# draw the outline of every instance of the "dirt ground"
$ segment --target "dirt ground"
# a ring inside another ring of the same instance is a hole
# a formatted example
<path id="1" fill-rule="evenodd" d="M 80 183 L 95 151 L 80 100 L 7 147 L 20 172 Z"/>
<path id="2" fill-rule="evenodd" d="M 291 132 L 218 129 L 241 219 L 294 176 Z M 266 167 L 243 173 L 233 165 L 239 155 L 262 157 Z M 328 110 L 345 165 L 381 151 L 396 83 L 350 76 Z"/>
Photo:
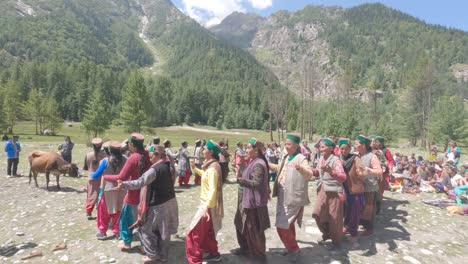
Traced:
<path id="1" fill-rule="evenodd" d="M 55 150 L 55 144 L 39 143 L 37 144 L 24 144 L 18 172 L 25 176 L 7 179 L 5 154 L 0 155 L 0 234 L 0 263 L 141 263 L 142 256 L 136 248 L 129 253 L 122 252 L 117 248 L 118 240 L 98 241 L 95 237 L 97 230 L 95 221 L 86 220 L 84 208 L 86 177 L 78 178 L 64 177 L 59 180 L 62 188 L 59 192 L 55 185 L 55 177 L 51 177 L 50 190 L 45 190 L 45 175 L 38 176 L 39 188 L 28 184 L 28 166 L 26 160 L 27 153 L 34 148 Z M 420 200 L 428 198 L 445 198 L 440 194 L 410 194 L 386 193 L 383 203 L 383 213 L 376 218 L 376 235 L 370 238 L 360 239 L 361 247 L 355 250 L 351 249 L 348 236 L 342 252 L 332 254 L 316 242 L 321 236 L 311 215 L 315 201 L 315 182 L 310 182 L 310 196 L 311 204 L 305 208 L 304 223 L 301 229 L 296 229 L 298 241 L 302 252 L 301 263 L 465 263 L 468 252 L 468 217 L 448 214 L 445 210 L 426 205 Z M 184 239 L 185 233 L 198 204 L 199 186 L 193 186 L 189 188 L 176 188 L 180 222 L 178 233 L 172 238 L 169 263 L 186 263 L 184 251 Z M 227 183 L 224 188 L 225 215 L 222 228 L 217 237 L 223 263 L 248 263 L 247 260 L 230 254 L 230 250 L 237 247 L 233 220 L 236 207 L 237 187 L 236 183 Z M 267 240 L 267 252 L 269 263 L 288 263 L 287 258 L 277 254 L 283 248 L 275 229 L 271 228 L 266 232 Z M 76 145 L 73 160 L 83 160 L 86 149 L 84 145 Z M 269 203 L 269 212 L 272 224 L 274 225 L 276 198 Z M 24 261 L 20 259 L 33 251 L 40 251 L 44 255 Z M 62 243 L 66 244 L 66 249 L 53 252 L 52 248 Z M 140 242 L 133 242 L 134 247 Z"/>

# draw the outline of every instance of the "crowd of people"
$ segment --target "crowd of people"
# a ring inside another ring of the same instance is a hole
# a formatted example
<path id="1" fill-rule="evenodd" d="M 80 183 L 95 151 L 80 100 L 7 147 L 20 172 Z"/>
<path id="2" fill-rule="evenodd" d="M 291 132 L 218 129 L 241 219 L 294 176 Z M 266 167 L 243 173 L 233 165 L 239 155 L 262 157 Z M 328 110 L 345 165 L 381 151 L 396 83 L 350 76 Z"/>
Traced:
<path id="1" fill-rule="evenodd" d="M 438 146 L 431 146 L 431 155 L 426 159 L 413 155 L 392 154 L 386 146 L 384 137 L 359 135 L 355 139 L 328 137 L 324 136 L 312 146 L 295 133 L 287 134 L 282 147 L 275 142 L 265 143 L 254 138 L 245 143 L 237 142 L 235 150 L 230 155 L 228 141 L 215 142 L 197 139 L 192 154 L 188 149 L 188 141 L 183 141 L 178 151 L 173 151 L 171 140 L 165 139 L 161 146 L 159 137 L 154 137 L 152 143 L 145 146 L 143 135 L 133 132 L 125 142 L 115 141 L 104 142 L 98 137 L 91 141 L 92 150 L 86 155 L 83 169 L 88 172 L 87 191 L 85 207 L 87 220 L 96 220 L 97 228 L 96 238 L 100 240 L 121 239 L 119 246 L 123 251 L 131 249 L 135 230 L 142 245 L 144 263 L 166 262 L 168 258 L 170 237 L 177 233 L 179 222 L 178 207 L 175 189 L 177 184 L 181 188 L 188 186 L 193 175 L 193 184 L 200 187 L 199 205 L 188 228 L 185 240 L 185 252 L 188 263 L 216 262 L 221 260 L 216 235 L 222 227 L 224 214 L 223 185 L 228 179 L 229 170 L 233 170 L 238 187 L 237 211 L 233 220 L 239 247 L 230 251 L 234 254 L 249 257 L 255 263 L 267 263 L 265 233 L 271 226 L 267 205 L 276 197 L 275 225 L 278 236 L 285 248 L 284 254 L 292 262 L 297 262 L 301 253 L 296 237 L 296 225 L 301 227 L 304 215 L 304 207 L 309 204 L 309 182 L 316 179 L 317 193 L 312 216 L 323 237 L 317 242 L 331 251 L 340 251 L 343 244 L 343 235 L 350 234 L 352 248 L 360 247 L 359 238 L 373 235 L 375 231 L 375 216 L 380 213 L 383 194 L 385 190 L 412 193 L 424 191 L 444 192 L 460 206 L 468 205 L 468 165 L 459 166 L 461 151 L 455 142 L 450 142 L 450 146 L 444 154 L 438 152 Z M 21 149 L 16 136 L 4 146 L 8 156 L 8 173 L 16 174 L 15 162 Z M 71 153 L 74 145 L 68 136 L 59 148 L 64 159 L 71 160 Z M 110 228 L 112 235 L 106 234 Z M 12 169 L 10 173 L 10 158 Z"/>

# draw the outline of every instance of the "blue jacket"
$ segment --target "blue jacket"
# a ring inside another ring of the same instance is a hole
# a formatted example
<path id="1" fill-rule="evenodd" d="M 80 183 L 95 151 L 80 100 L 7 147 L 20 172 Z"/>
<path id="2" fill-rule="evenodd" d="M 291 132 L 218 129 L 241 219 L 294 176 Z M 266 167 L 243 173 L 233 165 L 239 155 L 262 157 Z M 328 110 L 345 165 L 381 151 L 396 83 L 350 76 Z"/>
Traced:
<path id="1" fill-rule="evenodd" d="M 17 140 L 16 145 L 17 151 L 18 153 L 15 153 L 14 145 L 12 140 L 9 140 L 5 145 L 4 151 L 7 153 L 7 158 L 17 158 L 19 157 L 19 152 L 21 151 L 21 147 L 19 142 Z"/>

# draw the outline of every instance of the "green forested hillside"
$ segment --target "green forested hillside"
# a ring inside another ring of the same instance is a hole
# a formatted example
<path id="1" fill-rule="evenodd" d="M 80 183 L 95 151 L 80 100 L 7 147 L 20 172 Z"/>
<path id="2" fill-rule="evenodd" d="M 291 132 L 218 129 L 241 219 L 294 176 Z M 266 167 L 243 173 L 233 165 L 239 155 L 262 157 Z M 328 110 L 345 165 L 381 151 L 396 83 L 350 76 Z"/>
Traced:
<path id="1" fill-rule="evenodd" d="M 463 132 L 468 129 L 467 112 L 463 105 L 463 98 L 468 98 L 467 71 L 463 70 L 468 63 L 468 32 L 427 24 L 413 17 L 380 4 L 365 4 L 348 9 L 338 7 L 308 6 L 296 12 L 280 11 L 263 20 L 253 28 L 246 14 L 235 13 L 211 29 L 219 38 L 249 51 L 263 64 L 271 69 L 283 83 L 299 97 L 298 117 L 296 123 L 287 128 L 332 135 L 354 136 L 360 133 L 377 133 L 389 138 L 405 137 L 424 146 L 429 139 L 446 143 L 448 138 L 466 141 L 468 134 Z M 444 123 L 434 107 L 444 105 L 449 108 L 462 109 L 446 119 L 454 118 L 460 121 L 456 125 Z"/>
<path id="2" fill-rule="evenodd" d="M 145 0 L 135 1 L 131 0 L 83 1 L 74 0 L 54 1 L 29 0 L 24 2 L 33 11 L 30 15 L 28 10 L 9 0 L 0 4 L 0 57 L 5 58 L 0 67 L 1 87 L 17 87 L 22 105 L 26 103 L 32 90 L 43 96 L 57 100 L 61 118 L 81 121 L 90 98 L 95 89 L 103 89 L 109 110 L 109 118 L 115 118 L 118 124 L 122 89 L 129 78 L 129 72 L 139 68 L 150 68 L 155 62 L 163 70 L 156 75 L 146 74 L 146 94 L 141 95 L 151 101 L 147 109 L 147 125 L 156 126 L 186 123 L 197 123 L 215 125 L 222 127 L 261 128 L 268 117 L 266 110 L 266 99 L 260 95 L 265 89 L 279 90 L 280 86 L 274 75 L 254 60 L 251 55 L 215 39 L 211 33 L 183 14 L 167 0 L 149 1 Z M 139 32 L 144 15 L 150 20 L 146 32 Z M 29 111 L 21 111 L 19 119 L 29 119 Z M 145 40 L 149 40 L 150 47 L 140 38 L 139 33 L 144 33 Z M 9 99 L 3 93 L 1 102 Z M 151 48 L 157 53 L 151 53 Z"/>
<path id="3" fill-rule="evenodd" d="M 156 104 L 166 103 L 167 119 L 154 120 L 155 125 L 175 123 L 180 123 L 185 121 L 206 123 L 213 126 L 223 124 L 227 127 L 256 128 L 261 128 L 268 117 L 267 112 L 267 98 L 264 93 L 269 90 L 277 91 L 281 89 L 277 80 L 267 69 L 262 66 L 249 54 L 215 39 L 208 31 L 193 21 L 183 21 L 172 26 L 155 39 L 159 46 L 163 46 L 165 50 L 169 50 L 167 66 L 165 64 L 171 85 L 170 100 L 165 102 L 158 100 L 159 93 L 155 94 L 153 98 Z M 159 29 L 155 27 L 150 29 L 156 33 Z M 153 25 L 160 25 L 160 21 L 155 21 Z M 151 89 L 157 93 L 159 89 Z M 288 91 L 283 89 L 284 94 Z"/>
<path id="4" fill-rule="evenodd" d="M 340 67 L 352 71 L 353 83 L 356 87 L 366 86 L 370 80 L 376 80 L 381 89 L 392 88 L 398 88 L 403 86 L 402 80 L 409 69 L 415 68 L 420 59 L 426 57 L 430 58 L 440 72 L 445 73 L 449 71 L 450 66 L 459 63 L 468 63 L 468 33 L 461 31 L 438 26 L 428 25 L 418 19 L 379 4 L 367 4 L 346 10 L 340 18 L 332 21 L 325 27 L 324 34 L 331 46 L 332 57 L 337 61 Z"/>
<path id="5" fill-rule="evenodd" d="M 0 129 L 12 128 L 17 120 L 35 120 L 40 130 L 57 126 L 61 118 L 84 122 L 95 131 L 103 131 L 96 126 L 103 118 L 129 127 L 134 109 L 143 114 L 137 123 L 149 126 L 162 126 L 185 123 L 197 123 L 230 128 L 282 128 L 311 134 L 316 133 L 350 137 L 360 133 L 378 133 L 391 139 L 402 136 L 425 145 L 428 140 L 467 139 L 467 113 L 462 101 L 468 94 L 464 67 L 468 64 L 468 33 L 426 24 L 407 15 L 379 4 L 366 4 L 350 9 L 310 6 L 293 13 L 281 11 L 266 19 L 250 15 L 234 14 L 212 30 L 229 41 L 223 41 L 178 10 L 169 0 L 26 0 L 20 1 L 6 0 L 0 3 Z M 458 109 L 452 116 L 460 122 L 449 122 L 436 112 L 445 107 Z M 294 93 L 287 91 L 290 83 L 299 84 Z M 132 100 L 133 94 L 145 100 Z"/>

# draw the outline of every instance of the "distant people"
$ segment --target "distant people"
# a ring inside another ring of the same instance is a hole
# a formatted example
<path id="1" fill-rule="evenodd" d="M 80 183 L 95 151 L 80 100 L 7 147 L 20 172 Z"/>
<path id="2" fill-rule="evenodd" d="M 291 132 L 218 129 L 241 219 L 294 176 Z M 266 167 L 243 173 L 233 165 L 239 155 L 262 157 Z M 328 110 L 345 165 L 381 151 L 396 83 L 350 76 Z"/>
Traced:
<path id="1" fill-rule="evenodd" d="M 237 142 L 236 145 L 237 147 L 234 153 L 234 162 L 233 160 L 234 167 L 238 166 L 241 174 L 248 163 L 248 159 L 247 154 L 245 151 L 241 142 Z"/>
<path id="2" fill-rule="evenodd" d="M 265 156 L 267 159 L 269 164 L 273 164 L 277 165 L 281 154 L 279 150 L 278 151 L 278 146 L 276 142 L 272 142 L 267 145 L 267 148 Z M 277 176 L 277 172 L 275 171 L 270 171 L 269 176 L 270 181 L 274 182 L 275 181 Z"/>
<path id="3" fill-rule="evenodd" d="M 221 152 L 219 156 L 219 165 L 221 166 L 222 178 L 223 183 L 227 181 L 228 176 L 229 172 L 229 163 L 230 159 L 229 157 L 228 146 L 226 142 L 225 141 L 221 141 L 220 140 L 219 145 L 221 149 Z"/>
<path id="4" fill-rule="evenodd" d="M 177 171 L 177 176 L 179 177 L 178 184 L 179 182 L 179 187 L 184 186 L 188 186 L 190 178 L 191 174 L 192 176 L 192 172 L 190 169 L 189 153 L 187 149 L 188 145 L 188 141 L 185 141 L 181 143 L 181 147 L 179 150 L 178 158 Z"/>
<path id="5" fill-rule="evenodd" d="M 204 161 L 203 154 L 203 150 L 202 141 L 199 139 L 198 138 L 195 142 L 194 155 L 195 162 L 195 166 L 199 169 L 201 169 L 201 167 Z M 199 174 L 195 173 L 194 185 L 200 185 L 201 181 L 201 175 L 198 175 Z"/>
<path id="6" fill-rule="evenodd" d="M 301 154 L 305 156 L 308 161 L 310 161 L 310 157 L 312 152 L 308 145 L 308 141 L 305 139 L 303 140 L 302 141 L 301 150 Z"/>
<path id="7" fill-rule="evenodd" d="M 101 149 L 103 142 L 101 138 L 93 138 L 91 142 L 93 150 L 86 155 L 85 158 L 83 170 L 88 172 L 89 175 L 87 184 L 86 209 L 86 215 L 89 220 L 93 220 L 92 213 L 94 207 L 97 203 L 98 199 L 100 185 L 101 181 L 100 180 L 96 180 L 91 177 L 91 174 L 95 172 L 99 165 L 101 160 L 105 158 L 106 156 L 105 152 Z"/>
<path id="8" fill-rule="evenodd" d="M 174 153 L 174 152 L 171 147 L 172 147 L 172 144 L 170 140 L 166 139 L 163 141 L 163 145 L 165 149 L 166 158 L 168 159 L 170 163 L 171 173 L 172 177 L 174 180 L 173 184 L 175 185 L 176 174 L 175 161 L 177 157 L 177 153 Z"/>
<path id="9" fill-rule="evenodd" d="M 10 178 L 14 176 L 18 176 L 17 173 L 17 169 L 19 161 L 19 154 L 21 150 L 21 145 L 19 141 L 19 137 L 18 135 L 14 135 L 12 139 L 8 140 L 5 145 L 4 151 L 6 152 L 7 158 L 7 177 Z"/>
<path id="10" fill-rule="evenodd" d="M 439 149 L 439 147 L 434 143 L 436 142 L 431 142 L 430 149 L 429 161 L 434 161 L 437 157 Z"/>
<path id="11" fill-rule="evenodd" d="M 8 135 L 6 134 L 4 134 L 2 138 L 2 141 L 8 141 L 9 139 Z"/>
<path id="12" fill-rule="evenodd" d="M 453 160 L 454 164 L 453 165 L 457 167 L 461 156 L 461 148 L 456 145 L 458 144 L 454 141 L 450 141 L 449 146 L 447 149 L 446 154 L 447 159 L 449 160 Z"/>
<path id="13" fill-rule="evenodd" d="M 63 159 L 69 163 L 71 163 L 72 159 L 72 152 L 74 145 L 74 144 L 69 136 L 66 136 L 64 139 L 64 143 L 60 144 L 58 148 Z"/>
<path id="14" fill-rule="evenodd" d="M 154 136 L 153 139 L 152 144 L 149 146 L 148 151 L 150 152 L 154 152 L 154 149 L 156 145 L 157 147 L 160 143 L 160 138 L 158 136 Z"/>

